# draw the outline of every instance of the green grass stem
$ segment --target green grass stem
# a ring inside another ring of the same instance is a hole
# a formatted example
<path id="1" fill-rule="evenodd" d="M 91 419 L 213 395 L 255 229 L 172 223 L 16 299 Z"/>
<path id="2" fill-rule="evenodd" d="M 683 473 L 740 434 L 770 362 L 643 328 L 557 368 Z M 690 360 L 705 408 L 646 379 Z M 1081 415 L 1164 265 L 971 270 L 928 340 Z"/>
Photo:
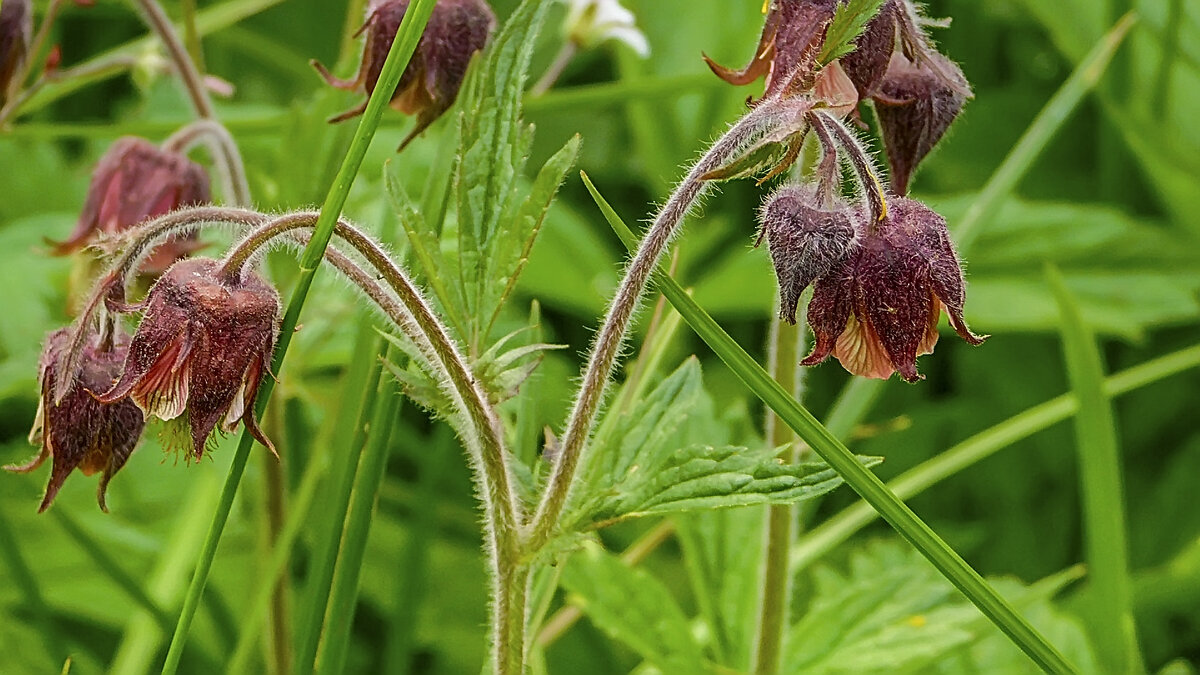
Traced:
<path id="1" fill-rule="evenodd" d="M 1104 366 L 1095 337 L 1084 321 L 1078 304 L 1059 271 L 1048 263 L 1045 272 L 1059 306 L 1063 349 L 1070 383 L 1078 405 L 1074 421 L 1081 492 L 1086 559 L 1090 581 L 1086 599 L 1091 610 L 1086 623 L 1091 630 L 1101 663 L 1111 672 L 1138 673 L 1145 671 L 1138 643 L 1134 619 L 1119 437 L 1110 397 L 1104 390 Z"/>

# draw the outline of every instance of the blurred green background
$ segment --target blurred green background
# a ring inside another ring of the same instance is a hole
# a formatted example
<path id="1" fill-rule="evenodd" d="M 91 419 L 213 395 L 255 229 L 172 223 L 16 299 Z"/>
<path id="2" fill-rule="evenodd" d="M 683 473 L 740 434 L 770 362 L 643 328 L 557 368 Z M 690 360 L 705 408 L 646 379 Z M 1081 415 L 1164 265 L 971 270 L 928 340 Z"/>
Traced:
<path id="1" fill-rule="evenodd" d="M 920 366 L 929 379 L 917 386 L 889 381 L 852 442 L 855 452 L 887 458 L 877 470 L 886 480 L 999 421 L 1069 390 L 1059 337 L 1059 313 L 1042 265 L 1057 264 L 1101 345 L 1110 373 L 1195 344 L 1200 323 L 1200 124 L 1200 3 L 1178 0 L 933 0 L 927 14 L 953 17 L 953 27 L 933 34 L 943 51 L 962 65 L 976 96 L 914 181 L 914 190 L 955 224 L 1048 99 L 1123 13 L 1135 8 L 1140 18 L 1096 89 L 1059 129 L 1008 200 L 986 213 L 967 259 L 969 322 L 994 338 L 977 350 L 948 338 Z M 188 466 L 163 453 L 152 426 L 143 445 L 109 489 L 109 516 L 95 508 L 93 480 L 71 477 L 50 513 L 35 514 L 46 473 L 0 476 L 0 673 L 57 673 L 70 652 L 76 673 L 156 671 L 164 638 L 154 620 L 105 572 L 73 529 L 84 531 L 173 618 L 234 445 L 227 438 L 209 460 Z M 72 91 L 51 85 L 0 139 L 0 463 L 23 462 L 33 451 L 25 439 L 36 408 L 36 362 L 43 334 L 71 320 L 66 311 L 76 261 L 47 257 L 42 238 L 64 239 L 82 206 L 92 163 L 117 136 L 132 133 L 160 141 L 191 118 L 187 103 L 151 43 L 129 2 L 98 0 L 92 8 L 67 7 L 53 32 L 66 68 L 118 48 L 137 58 L 138 67 Z M 526 105 L 526 118 L 536 125 L 535 165 L 577 132 L 585 139 L 580 163 L 628 223 L 644 219 L 698 153 L 759 89 L 733 89 L 708 74 L 699 54 L 736 66 L 750 57 L 761 26 L 760 0 L 628 0 L 652 46 L 648 61 L 615 44 L 579 54 L 553 92 Z M 351 672 L 475 673 L 484 654 L 485 592 L 477 512 L 462 454 L 450 431 L 411 408 L 400 422 L 369 544 L 350 657 Z M 201 0 L 205 70 L 234 84 L 237 93 L 217 106 L 241 146 L 259 208 L 298 208 L 321 202 L 353 126 L 327 127 L 323 119 L 359 101 L 324 86 L 307 61 L 337 62 L 347 20 L 342 0 Z M 1200 473 L 1200 373 L 1191 370 L 1115 400 L 1125 477 L 1136 616 L 1145 657 L 1154 670 L 1179 657 L 1200 664 L 1200 514 L 1194 488 Z M 1009 447 L 911 501 L 915 509 L 981 572 L 1034 582 L 1083 558 L 1073 430 L 1061 423 Z M 573 173 L 545 225 L 513 305 L 541 302 L 545 339 L 571 347 L 548 355 L 525 392 L 535 400 L 533 428 L 560 425 L 583 350 L 618 278 L 621 249 Z M 752 248 L 760 189 L 745 181 L 724 186 L 686 228 L 676 278 L 752 353 L 761 354 L 776 289 L 765 250 Z M 359 307 L 339 282 L 320 280 L 274 399 L 269 431 L 281 439 L 284 479 L 295 488 L 322 424 L 336 408 Z M 208 657 L 228 656 L 247 599 L 268 557 L 265 453 L 253 458 L 218 557 L 184 665 L 187 672 L 212 672 Z M 437 158 L 446 118 L 399 156 L 392 153 L 411 121 L 389 111 L 352 194 L 347 214 L 379 232 L 393 228 L 379 170 L 389 158 L 401 181 L 417 190 Z M 670 362 L 698 354 L 717 416 L 753 436 L 762 408 L 696 338 L 683 329 L 671 347 Z M 608 673 L 630 671 L 640 660 L 584 620 L 547 651 L 549 672 Z M 849 377 L 829 363 L 806 372 L 806 403 L 820 417 Z M 694 608 L 679 574 L 679 546 L 669 541 L 646 564 Z M 532 77 L 544 70 L 560 44 L 558 7 L 538 48 Z M 639 524 L 602 533 L 616 551 L 646 528 Z M 854 495 L 843 489 L 822 504 L 816 522 L 852 503 Z M 290 259 L 280 256 L 272 268 L 286 282 Z M 302 550 L 289 569 L 294 579 L 306 572 Z M 493 6 L 503 18 L 516 2 L 497 0 Z M 888 535 L 878 523 L 866 535 Z"/>

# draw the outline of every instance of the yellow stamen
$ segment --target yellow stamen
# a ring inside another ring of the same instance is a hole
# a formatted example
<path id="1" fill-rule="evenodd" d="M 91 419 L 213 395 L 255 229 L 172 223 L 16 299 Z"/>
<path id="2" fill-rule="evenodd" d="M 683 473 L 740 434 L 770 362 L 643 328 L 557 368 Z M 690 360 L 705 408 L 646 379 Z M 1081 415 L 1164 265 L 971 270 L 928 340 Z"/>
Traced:
<path id="1" fill-rule="evenodd" d="M 771 1 L 772 0 L 764 0 L 761 10 L 761 13 L 765 15 L 767 12 L 769 8 Z"/>

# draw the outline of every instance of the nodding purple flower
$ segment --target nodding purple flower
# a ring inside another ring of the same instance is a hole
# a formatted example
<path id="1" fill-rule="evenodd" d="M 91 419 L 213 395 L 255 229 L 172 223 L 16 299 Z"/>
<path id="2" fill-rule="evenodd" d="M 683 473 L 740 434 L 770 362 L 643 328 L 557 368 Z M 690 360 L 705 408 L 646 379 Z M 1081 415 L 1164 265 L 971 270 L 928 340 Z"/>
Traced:
<path id="1" fill-rule="evenodd" d="M 146 140 L 135 137 L 124 137 L 116 141 L 103 156 L 94 170 L 83 210 L 74 230 L 64 242 L 55 243 L 54 254 L 61 255 L 71 253 L 97 241 L 104 236 L 117 234 L 146 220 L 165 214 L 182 207 L 211 202 L 210 178 L 203 168 L 182 154 L 161 148 Z M 192 253 L 201 246 L 193 234 L 169 239 L 153 251 L 142 264 L 141 270 L 148 274 L 160 274 L 180 258 Z"/>
<path id="2" fill-rule="evenodd" d="M 401 144 L 400 150 L 451 107 L 457 96 L 472 56 L 484 48 L 496 24 L 496 17 L 485 0 L 439 0 L 412 57 L 391 99 L 391 106 L 398 111 L 418 117 L 414 128 Z M 376 0 L 368 9 L 368 18 L 359 33 L 366 32 L 366 43 L 360 68 L 355 79 L 345 80 L 335 77 L 319 62 L 312 63 L 331 86 L 348 91 L 362 91 L 369 96 L 377 85 L 384 63 L 409 4 L 409 0 Z M 359 115 L 367 109 L 365 100 L 361 105 L 331 119 L 334 124 Z"/>
<path id="3" fill-rule="evenodd" d="M 799 300 L 803 290 L 817 279 L 825 276 L 850 254 L 857 230 L 861 228 L 856 211 L 839 199 L 828 205 L 821 205 L 816 188 L 806 185 L 792 185 L 780 189 L 765 200 L 759 214 L 760 225 L 759 242 L 765 236 L 779 284 L 781 318 L 794 324 Z"/>
<path id="4" fill-rule="evenodd" d="M 890 197 L 885 218 L 861 236 L 848 257 L 816 282 L 807 317 L 816 337 L 816 345 L 801 365 L 816 365 L 833 354 L 850 373 L 884 380 L 896 371 L 909 383 L 922 379 L 914 364 L 917 356 L 932 352 L 938 338 L 937 323 L 944 308 L 955 331 L 970 344 L 979 345 L 988 337 L 972 334 L 963 317 L 965 286 L 959 261 L 952 247 L 943 217 L 919 202 L 902 197 Z"/>
<path id="5" fill-rule="evenodd" d="M 103 402 L 115 402 L 128 397 L 147 415 L 167 420 L 183 417 L 190 429 L 194 458 L 202 458 L 209 437 L 219 424 L 222 431 L 232 431 L 241 420 L 252 435 L 274 453 L 274 447 L 256 424 L 253 409 L 261 378 L 267 374 L 277 334 L 280 303 L 276 290 L 254 272 L 245 270 L 241 278 L 232 280 L 221 274 L 219 261 L 196 257 L 178 262 L 161 276 L 148 293 L 145 314 L 132 339 L 120 378 L 98 398 Z"/>
<path id="6" fill-rule="evenodd" d="M 6 103 L 11 92 L 22 84 L 15 79 L 24 71 L 24 65 L 29 56 L 28 52 L 32 31 L 32 12 L 30 0 L 5 0 L 0 7 L 0 108 Z"/>
<path id="7" fill-rule="evenodd" d="M 55 383 L 60 376 L 58 362 L 68 343 L 68 329 L 59 329 L 48 336 L 40 359 L 39 372 L 40 398 L 36 418 L 29 436 L 30 443 L 40 446 L 40 453 L 26 464 L 5 466 L 8 471 L 24 473 L 34 471 L 49 457 L 52 461 L 51 474 L 38 512 L 43 511 L 50 506 L 66 478 L 77 468 L 86 475 L 102 472 L 97 493 L 99 507 L 107 513 L 106 492 L 109 481 L 123 467 L 138 443 L 144 427 L 143 415 L 136 405 L 126 399 L 102 404 L 91 393 L 108 389 L 119 374 L 129 348 L 129 338 L 122 336 L 104 345 L 97 335 L 91 336 L 83 349 L 80 370 L 67 393 L 57 405 L 53 400 Z"/>
<path id="8" fill-rule="evenodd" d="M 889 67 L 875 94 L 876 109 L 890 167 L 891 189 L 898 194 L 906 194 L 911 176 L 919 164 L 941 139 L 971 95 L 969 84 L 956 64 L 937 52 L 927 52 L 913 62 L 899 52 L 892 55 Z"/>

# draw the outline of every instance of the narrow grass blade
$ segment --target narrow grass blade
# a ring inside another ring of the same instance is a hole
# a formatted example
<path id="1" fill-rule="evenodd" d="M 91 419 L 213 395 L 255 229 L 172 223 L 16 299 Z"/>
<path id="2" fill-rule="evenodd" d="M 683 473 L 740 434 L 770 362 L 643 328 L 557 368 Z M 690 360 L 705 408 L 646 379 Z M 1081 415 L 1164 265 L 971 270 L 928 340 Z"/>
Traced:
<path id="1" fill-rule="evenodd" d="M 669 300 L 693 329 L 749 388 L 789 426 L 904 538 L 908 541 L 1042 669 L 1052 673 L 1072 673 L 1076 671 L 1057 650 L 949 546 L 871 472 L 860 464 L 852 453 L 785 390 L 670 278 L 660 272 L 655 273 L 654 284 Z M 584 174 L 584 182 L 612 227 L 630 250 L 637 249 L 636 238 Z"/>
<path id="2" fill-rule="evenodd" d="M 1102 662 L 1110 672 L 1134 673 L 1145 671 L 1138 645 L 1133 613 L 1119 441 L 1110 398 L 1104 391 L 1104 369 L 1098 346 L 1060 272 L 1049 263 L 1044 270 L 1059 305 L 1063 348 L 1070 383 L 1079 406 L 1074 424 L 1083 504 L 1083 522 L 1090 581 L 1086 599 L 1091 610 L 1086 624 L 1090 628 Z"/>
<path id="3" fill-rule="evenodd" d="M 1028 409 L 967 439 L 895 478 L 888 485 L 901 499 L 909 499 L 947 478 L 983 460 L 997 452 L 1075 415 L 1080 405 L 1073 394 L 1064 394 Z M 850 506 L 806 534 L 793 551 L 792 559 L 793 571 L 799 571 L 823 556 L 877 518 L 878 514 L 868 505 L 860 502 Z M 1200 367 L 1200 344 L 1150 361 L 1104 379 L 1104 393 L 1110 397 L 1124 394 L 1193 368 Z"/>
<path id="4" fill-rule="evenodd" d="M 434 7 L 435 0 L 414 0 L 406 13 L 384 64 L 378 83 L 369 100 L 346 155 L 323 205 L 311 239 L 301 255 L 299 279 L 281 323 L 278 345 L 272 365 L 272 372 L 278 374 L 312 283 L 336 224 L 387 104 L 413 54 Z M 243 433 L 191 583 L 162 671 L 164 675 L 170 675 L 177 671 L 188 631 L 200 602 L 210 569 L 254 440 L 249 433 Z M 257 399 L 256 413 L 261 416 L 276 382 L 273 378 L 265 377 Z"/>
<path id="5" fill-rule="evenodd" d="M 402 401 L 398 384 L 393 378 L 383 378 L 378 387 L 366 446 L 363 450 L 356 476 L 352 502 L 346 519 L 343 542 L 339 554 L 315 669 L 319 674 L 328 675 L 343 672 L 358 595 L 362 567 L 370 526 L 385 474 L 392 429 Z"/>
<path id="6" fill-rule="evenodd" d="M 1046 104 L 994 173 L 981 192 L 958 223 L 954 231 L 954 237 L 961 251 L 971 247 L 987 219 L 1012 192 L 1033 163 L 1083 99 L 1099 81 L 1123 40 L 1138 18 L 1131 12 L 1124 15 L 1080 63 L 1060 88 Z"/>
<path id="7" fill-rule="evenodd" d="M 329 467 L 328 454 L 322 453 L 315 456 L 306 468 L 297 490 L 289 496 L 288 516 L 277 539 L 269 561 L 265 568 L 268 572 L 260 580 L 248 607 L 241 615 L 240 628 L 233 654 L 224 670 L 227 674 L 252 673 L 250 666 L 272 602 L 273 590 L 290 562 L 293 549 L 304 528 L 310 524 L 311 510 L 317 490 Z"/>
<path id="8" fill-rule="evenodd" d="M 319 522 L 318 535 L 314 547 L 312 569 L 306 583 L 301 626 L 297 636 L 297 666 L 301 672 L 310 672 L 314 667 L 323 623 L 331 591 L 347 513 L 349 509 L 362 451 L 366 440 L 366 429 L 375 404 L 382 368 L 376 365 L 379 356 L 384 353 L 379 340 L 373 340 L 370 347 L 363 352 L 373 361 L 360 405 L 350 413 L 353 417 L 348 418 L 351 424 L 339 438 L 351 439 L 336 462 L 329 493 L 322 503 L 322 518 Z M 375 331 L 373 327 L 364 325 L 363 330 Z"/>

